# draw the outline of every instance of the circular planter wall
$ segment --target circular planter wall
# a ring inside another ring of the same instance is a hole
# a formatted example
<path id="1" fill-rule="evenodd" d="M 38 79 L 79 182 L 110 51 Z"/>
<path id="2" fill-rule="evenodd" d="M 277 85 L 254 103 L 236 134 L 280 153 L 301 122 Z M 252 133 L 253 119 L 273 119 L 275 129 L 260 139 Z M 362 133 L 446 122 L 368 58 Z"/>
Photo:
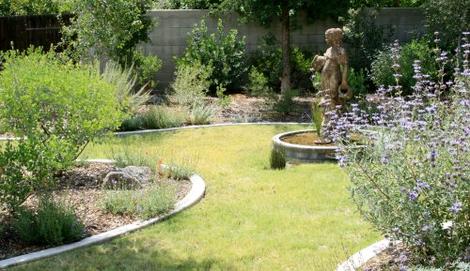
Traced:
<path id="1" fill-rule="evenodd" d="M 283 141 L 283 138 L 294 135 L 308 132 L 312 132 L 314 130 L 298 130 L 300 131 L 295 131 L 283 133 L 277 135 L 273 137 L 273 147 L 284 151 L 286 155 L 287 160 L 295 162 L 301 162 L 305 163 L 323 161 L 328 161 L 335 160 L 335 152 L 338 148 L 335 146 L 323 146 L 319 145 L 315 146 L 293 144 Z"/>

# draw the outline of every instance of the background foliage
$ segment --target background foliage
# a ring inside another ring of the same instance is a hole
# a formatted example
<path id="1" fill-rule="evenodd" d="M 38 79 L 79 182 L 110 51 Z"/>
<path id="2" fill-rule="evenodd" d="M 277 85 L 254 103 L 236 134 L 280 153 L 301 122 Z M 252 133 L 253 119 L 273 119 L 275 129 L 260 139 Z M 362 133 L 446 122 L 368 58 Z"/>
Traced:
<path id="1" fill-rule="evenodd" d="M 105 1 L 85 0 L 74 0 L 72 11 L 76 16 L 72 18 L 70 25 L 63 28 L 63 32 L 65 36 L 66 45 L 70 46 L 69 52 L 75 59 L 86 60 L 98 59 L 101 60 L 112 60 L 119 63 L 123 67 L 132 67 L 138 76 L 137 80 L 140 85 L 146 84 L 148 82 L 153 82 L 154 75 L 161 66 L 161 61 L 155 56 L 146 56 L 139 50 L 138 45 L 141 42 L 150 42 L 148 35 L 154 25 L 150 17 L 146 16 L 146 12 L 151 8 L 152 0 L 116 0 L 109 2 Z"/>

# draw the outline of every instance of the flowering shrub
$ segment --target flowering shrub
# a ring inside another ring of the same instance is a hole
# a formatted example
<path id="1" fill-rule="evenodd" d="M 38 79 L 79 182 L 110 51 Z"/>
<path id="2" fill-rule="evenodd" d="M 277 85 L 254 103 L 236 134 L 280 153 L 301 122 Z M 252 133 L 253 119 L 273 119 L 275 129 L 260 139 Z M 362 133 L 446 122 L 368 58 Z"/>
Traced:
<path id="1" fill-rule="evenodd" d="M 445 74 L 441 72 L 437 82 L 432 82 L 429 75 L 422 73 L 420 62 L 416 60 L 413 66 L 416 83 L 413 88 L 413 95 L 406 97 L 396 96 L 392 93 L 400 92 L 401 85 L 378 89 L 376 97 L 378 103 L 377 110 L 373 113 L 366 113 L 356 105 L 352 105 L 352 111 L 341 115 L 330 112 L 333 120 L 327 130 L 329 136 L 341 146 L 338 155 L 340 165 L 345 167 L 351 178 L 351 194 L 362 215 L 386 236 L 403 242 L 411 251 L 415 261 L 431 266 L 444 266 L 447 271 L 451 263 L 460 260 L 467 260 L 470 241 L 470 143 L 470 72 L 469 65 L 470 45 L 466 37 L 463 43 L 463 68 L 456 70 L 454 82 L 444 82 Z M 351 135 L 355 133 L 365 133 L 366 130 L 370 141 L 365 148 L 351 148 Z M 440 53 L 436 58 L 436 64 L 441 67 L 447 62 L 446 53 Z M 395 78 L 400 77 L 396 60 L 398 50 L 394 50 Z"/>

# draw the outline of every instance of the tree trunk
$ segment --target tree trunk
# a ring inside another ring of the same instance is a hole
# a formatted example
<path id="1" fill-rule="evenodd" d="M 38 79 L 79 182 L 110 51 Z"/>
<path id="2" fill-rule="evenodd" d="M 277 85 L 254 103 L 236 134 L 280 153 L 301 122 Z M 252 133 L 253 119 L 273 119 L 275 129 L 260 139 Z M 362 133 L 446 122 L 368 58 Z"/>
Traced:
<path id="1" fill-rule="evenodd" d="M 291 78 L 290 55 L 290 22 L 289 13 L 288 0 L 283 0 L 281 6 L 281 38 L 282 60 L 282 64 L 283 68 L 281 80 L 281 92 L 283 93 L 291 88 Z"/>

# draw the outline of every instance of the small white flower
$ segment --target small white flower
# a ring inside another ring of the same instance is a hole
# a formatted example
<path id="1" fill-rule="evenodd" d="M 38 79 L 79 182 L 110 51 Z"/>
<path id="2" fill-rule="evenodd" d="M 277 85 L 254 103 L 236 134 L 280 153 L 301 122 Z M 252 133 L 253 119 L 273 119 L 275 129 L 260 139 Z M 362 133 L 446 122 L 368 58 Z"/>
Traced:
<path id="1" fill-rule="evenodd" d="M 453 226 L 453 222 L 451 221 L 447 221 L 443 223 L 442 224 L 442 228 L 443 230 L 447 230 L 451 228 Z"/>

